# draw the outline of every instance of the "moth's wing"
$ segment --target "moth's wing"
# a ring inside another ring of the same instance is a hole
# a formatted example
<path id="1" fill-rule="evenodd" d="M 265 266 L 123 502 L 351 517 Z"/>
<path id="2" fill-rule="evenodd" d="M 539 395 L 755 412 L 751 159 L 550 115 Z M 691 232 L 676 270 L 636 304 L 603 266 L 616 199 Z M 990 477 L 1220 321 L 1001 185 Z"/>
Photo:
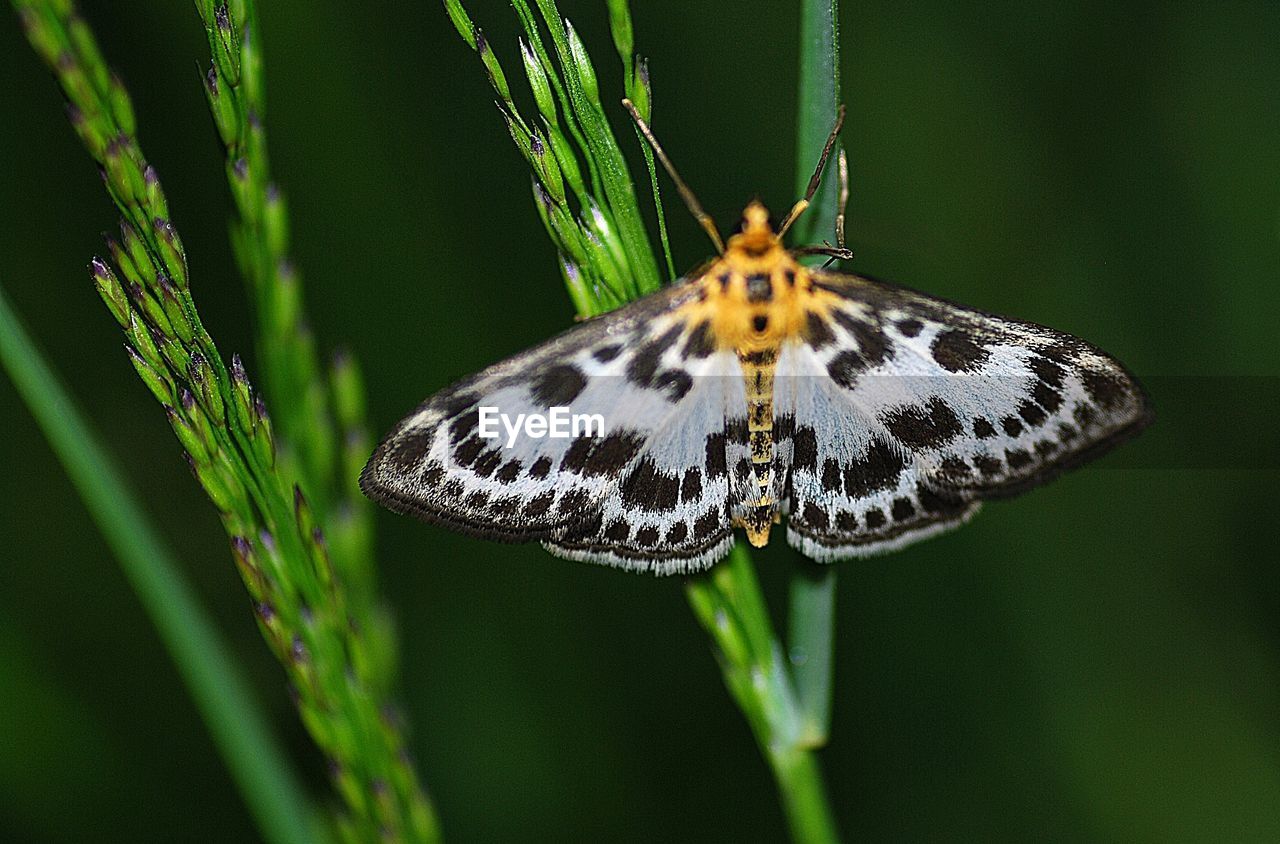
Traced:
<path id="1" fill-rule="evenodd" d="M 692 356 L 685 349 L 701 347 L 680 307 L 698 299 L 697 282 L 674 285 L 620 309 L 574 327 L 543 344 L 490 367 L 428 399 L 385 438 L 366 466 L 359 483 L 366 494 L 389 508 L 484 538 L 513 542 L 538 540 L 557 554 L 615 565 L 661 571 L 706 566 L 727 552 L 727 524 L 722 515 L 709 533 L 705 513 L 712 509 L 723 515 L 727 484 L 711 477 L 695 492 L 695 481 L 684 478 L 690 466 L 705 466 L 710 442 L 724 430 L 724 377 L 701 377 L 726 362 L 716 355 Z M 521 432 L 510 445 L 500 422 L 498 440 L 480 436 L 482 408 L 492 408 L 514 421 L 519 414 L 546 414 L 551 407 L 565 407 L 571 415 L 601 418 L 604 436 L 580 426 L 575 436 L 533 438 Z M 651 495 L 666 504 L 667 473 L 678 470 L 678 505 L 642 522 L 631 518 Z M 630 519 L 625 538 L 617 522 Z M 648 528 L 662 529 L 655 543 Z M 682 538 L 677 523 L 684 522 L 688 535 Z"/>
<path id="2" fill-rule="evenodd" d="M 806 343 L 787 345 L 780 356 L 775 381 L 775 404 L 785 436 L 780 435 L 778 448 L 788 470 L 783 510 L 788 516 L 787 541 L 807 556 L 823 562 L 890 551 L 963 523 L 978 507 L 978 502 L 959 496 L 934 494 L 921 483 L 926 471 L 914 452 L 895 439 L 872 413 L 867 412 L 845 387 L 830 378 L 821 357 Z"/>
<path id="3" fill-rule="evenodd" d="M 815 289 L 829 307 L 825 328 L 787 349 L 786 407 L 794 407 L 796 420 L 812 420 L 810 432 L 797 425 L 792 448 L 789 541 L 815 559 L 828 560 L 888 551 L 965 521 L 982 499 L 1012 495 L 1039 484 L 1099 454 L 1141 430 L 1152 420 L 1149 405 L 1139 384 L 1119 362 L 1079 338 L 1035 324 L 994 316 L 926 295 L 855 276 L 815 272 Z"/>
<path id="4" fill-rule="evenodd" d="M 674 381 L 637 386 L 625 373 L 639 360 L 654 358 L 653 344 L 665 349 L 680 329 L 668 317 L 697 292 L 687 285 L 673 285 L 620 309 L 579 324 L 540 345 L 491 366 L 431 396 L 392 430 L 371 456 L 359 480 L 365 494 L 389 508 L 489 539 L 521 541 L 542 539 L 580 519 L 587 502 L 598 500 L 605 488 L 618 483 L 622 470 L 632 461 L 687 387 Z M 576 414 L 602 414 L 607 437 L 540 438 L 519 435 L 513 447 L 507 447 L 507 432 L 496 440 L 479 436 L 481 407 L 495 408 L 513 421 L 519 413 L 547 413 L 550 407 L 568 407 Z"/>
<path id="5" fill-rule="evenodd" d="M 733 541 L 729 515 L 733 493 L 731 456 L 735 453 L 728 419 L 745 419 L 746 403 L 740 364 L 732 353 L 721 352 L 698 356 L 687 354 L 687 344 L 673 343 L 661 358 L 661 370 L 689 377 L 691 385 L 686 395 L 665 416 L 614 485 L 608 487 L 587 519 L 557 531 L 543 543 L 551 552 L 563 557 L 658 574 L 688 573 L 705 569 L 728 553 Z"/>

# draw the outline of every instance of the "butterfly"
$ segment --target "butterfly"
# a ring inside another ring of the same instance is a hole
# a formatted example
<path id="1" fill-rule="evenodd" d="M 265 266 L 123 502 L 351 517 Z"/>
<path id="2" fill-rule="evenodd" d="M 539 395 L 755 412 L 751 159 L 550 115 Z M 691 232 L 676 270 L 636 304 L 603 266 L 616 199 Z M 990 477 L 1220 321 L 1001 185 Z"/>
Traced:
<path id="1" fill-rule="evenodd" d="M 834 139 L 834 131 L 809 192 L 776 231 L 763 205 L 754 201 L 717 258 L 689 276 L 627 306 L 589 320 L 436 393 L 400 422 L 375 450 L 359 480 L 365 494 L 389 508 L 474 536 L 506 542 L 539 541 L 556 556 L 659 574 L 706 570 L 729 552 L 739 527 L 753 546 L 763 546 L 783 518 L 788 543 L 820 563 L 887 552 L 962 524 L 988 499 L 1015 495 L 1086 461 L 1141 430 L 1152 418 L 1142 387 L 1118 361 L 1079 338 L 1036 324 L 1000 317 L 870 278 L 806 267 L 781 237 L 812 194 Z M 687 190 L 650 137 L 683 194 Z"/>

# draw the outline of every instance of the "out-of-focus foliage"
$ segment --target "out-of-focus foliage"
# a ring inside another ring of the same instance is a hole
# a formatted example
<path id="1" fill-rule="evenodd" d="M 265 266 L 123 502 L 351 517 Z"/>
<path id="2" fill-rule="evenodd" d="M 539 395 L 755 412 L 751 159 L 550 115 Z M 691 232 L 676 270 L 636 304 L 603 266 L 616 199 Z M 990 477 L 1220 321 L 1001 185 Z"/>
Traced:
<path id="1" fill-rule="evenodd" d="M 1269 3 L 898 4 L 845 2 L 841 28 L 853 197 L 848 229 L 856 270 L 1082 335 L 1116 354 L 1149 382 L 1159 420 L 1142 438 L 1097 464 L 1014 502 L 993 505 L 961 532 L 841 570 L 833 742 L 823 755 L 840 827 L 849 838 L 1274 839 L 1280 834 L 1280 682 L 1272 503 L 1280 473 L 1280 347 L 1273 341 L 1280 266 L 1280 9 Z M 399 619 L 412 744 L 449 832 L 459 839 L 599 835 L 663 838 L 780 836 L 785 828 L 769 775 L 723 687 L 679 585 L 553 560 L 538 549 L 484 544 L 392 516 L 380 516 L 381 580 Z M 294 254 L 305 269 L 316 335 L 346 338 L 364 364 L 374 427 L 384 428 L 439 386 L 561 329 L 572 315 L 550 245 L 532 213 L 525 165 L 511 146 L 482 73 L 437 5 L 297 3 L 263 5 L 274 175 L 290 188 Z M 0 482 L 0 839 L 249 838 L 253 826 L 161 646 L 11 384 L 0 383 L 0 425 L 6 433 Z M 325 778 L 249 614 L 219 526 L 133 370 L 84 270 L 116 216 L 61 114 L 57 91 L 12 20 L 0 26 L 1 250 L 5 288 L 127 470 L 318 785 Z M 722 227 L 756 194 L 779 212 L 792 201 L 796 24 L 789 4 L 644 1 L 633 8 L 638 47 L 651 59 L 655 130 Z M 81 3 L 134 97 L 141 140 L 164 181 L 191 263 L 200 267 L 203 321 L 225 350 L 253 348 L 245 297 L 225 235 L 229 209 L 222 155 L 194 62 L 209 50 L 197 18 L 186 4 Z M 471 4 L 507 67 L 518 67 L 517 24 L 503 4 Z M 708 252 L 701 232 L 673 208 L 669 221 L 678 270 L 694 267 Z M 604 3 L 563 0 L 585 44 L 610 43 Z M 776 547 L 756 558 L 772 606 L 783 606 L 790 552 Z M 621 90 L 621 71 L 598 50 L 601 90 Z M 620 105 L 609 112 L 619 134 L 630 131 Z"/>

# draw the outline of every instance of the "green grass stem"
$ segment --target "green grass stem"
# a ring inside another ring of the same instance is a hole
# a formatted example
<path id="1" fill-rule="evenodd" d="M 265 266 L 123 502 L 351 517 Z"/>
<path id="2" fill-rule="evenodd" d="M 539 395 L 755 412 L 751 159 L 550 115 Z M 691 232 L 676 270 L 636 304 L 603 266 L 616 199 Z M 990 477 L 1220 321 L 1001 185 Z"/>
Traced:
<path id="1" fill-rule="evenodd" d="M 183 576 L 181 568 L 147 516 L 111 456 L 33 342 L 0 287 L 0 360 L 86 505 L 166 647 L 264 838 L 274 844 L 305 844 L 315 839 L 319 819 L 260 707 L 237 668 L 229 650 Z"/>
<path id="2" fill-rule="evenodd" d="M 200 320 L 192 293 L 186 257 L 157 174 L 141 153 L 130 96 L 105 62 L 91 29 L 68 0 L 12 0 L 30 42 L 52 71 L 68 100 L 70 120 L 86 149 L 102 168 L 106 187 L 121 216 L 120 237 L 108 239 L 109 260 L 95 258 L 90 266 L 96 290 L 126 335 L 129 359 L 146 387 L 161 404 L 195 476 L 219 512 L 263 636 L 289 678 L 301 720 L 327 760 L 334 788 L 341 801 L 334 825 L 342 840 L 435 841 L 439 836 L 438 822 L 408 757 L 400 719 L 387 695 L 384 642 L 360 623 L 361 598 L 347 590 L 344 579 L 352 574 L 334 562 L 327 514 L 299 481 L 306 472 L 277 455 L 304 452 L 282 439 L 238 356 L 226 362 Z M 202 2 L 196 6 L 214 30 L 210 40 L 214 67 L 206 89 L 223 144 L 237 152 L 241 125 L 249 125 L 248 143 L 262 148 L 229 162 L 234 172 L 240 159 L 258 161 L 262 176 L 230 181 L 262 196 L 236 202 L 241 214 L 264 214 L 264 219 L 241 226 L 240 249 L 263 250 L 273 259 L 286 253 L 285 214 L 265 175 L 265 143 L 250 106 L 261 101 L 258 44 L 245 1 L 215 6 Z M 358 378 L 350 368 L 333 376 L 338 417 L 359 418 Z M 281 296 L 287 308 L 301 308 L 296 286 L 276 276 L 264 281 L 268 296 Z M 294 349 L 304 383 L 319 383 L 304 352 Z"/>
<path id="3" fill-rule="evenodd" d="M 789 602 L 789 635 L 792 672 L 805 723 L 804 742 L 816 748 L 826 743 L 830 727 L 835 619 L 836 567 L 798 558 L 791 580 Z M 803 195 L 818 155 L 834 123 L 840 100 L 839 0 L 802 0 L 800 32 L 796 180 L 797 195 Z M 841 146 L 837 144 L 824 178 L 809 210 L 797 225 L 796 243 L 814 243 L 833 238 L 839 200 L 838 181 L 833 174 Z"/>
<path id="4" fill-rule="evenodd" d="M 620 224 L 607 232 L 591 221 L 591 208 L 606 208 L 614 221 L 639 221 L 641 217 L 630 175 L 604 119 L 604 104 L 621 100 L 596 91 L 596 73 L 570 25 L 561 19 L 553 0 L 537 0 L 542 25 L 548 27 L 560 61 L 556 66 L 543 49 L 538 20 L 523 0 L 514 0 L 529 46 L 525 49 L 525 70 L 547 127 L 563 120 L 577 144 L 572 155 L 539 153 L 538 132 L 515 108 L 500 61 L 458 0 L 443 1 L 461 36 L 477 51 L 506 112 L 513 140 L 531 167 L 539 216 L 560 253 L 567 289 L 581 317 L 602 313 L 651 291 L 650 268 L 658 266 L 651 244 Z M 747 719 L 774 774 L 793 838 L 801 842 L 836 841 L 835 826 L 813 748 L 817 743 L 793 685 L 785 649 L 772 624 L 747 549 L 737 545 L 728 560 L 686 582 L 687 597 L 696 616 L 711 636 L 727 688 Z M 613 41 L 623 63 L 626 93 L 648 120 L 653 96 L 646 66 L 633 55 L 633 34 L 628 6 L 623 0 L 609 0 Z M 567 191 L 579 156 L 598 178 Z M 642 142 L 654 189 L 664 250 L 669 255 L 658 197 L 653 159 Z M 573 218 L 566 197 L 577 195 L 588 213 Z M 603 250 L 611 262 L 581 247 L 597 241 L 611 246 Z M 828 119 L 813 153 L 820 150 L 831 125 Z M 802 620 L 818 619 L 810 604 Z M 634 259 L 642 250 L 645 260 L 638 265 Z M 807 163 L 805 182 L 814 165 Z"/>

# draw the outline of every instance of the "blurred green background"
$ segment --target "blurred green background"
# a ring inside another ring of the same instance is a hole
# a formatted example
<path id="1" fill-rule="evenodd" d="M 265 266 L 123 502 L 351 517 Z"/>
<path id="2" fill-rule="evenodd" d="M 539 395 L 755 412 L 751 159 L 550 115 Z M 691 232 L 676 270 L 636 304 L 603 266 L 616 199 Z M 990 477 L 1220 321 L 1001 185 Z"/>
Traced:
<path id="1" fill-rule="evenodd" d="M 840 566 L 834 739 L 822 756 L 839 822 L 848 839 L 1280 840 L 1280 592 L 1275 578 L 1280 391 L 1280 7 L 1275 3 L 896 3 L 844 0 L 842 16 L 854 269 L 1087 337 L 1148 380 L 1158 425 L 1116 454 L 1014 502 L 992 505 L 967 528 L 888 557 Z M 786 830 L 769 774 L 675 579 L 660 581 L 553 559 L 536 547 L 499 547 L 382 513 L 382 578 L 402 629 L 403 690 L 415 754 L 452 839 L 778 839 Z M 318 337 L 349 345 L 364 363 L 379 433 L 431 391 L 565 327 L 572 313 L 530 198 L 527 171 L 505 134 L 481 68 L 435 4 L 295 2 L 262 3 L 274 169 L 291 200 L 295 247 Z M 0 840 L 249 840 L 255 829 L 174 669 L 78 498 L 7 379 L 0 379 L 0 537 Z M 129 473 L 319 794 L 324 767 L 295 718 L 281 672 L 262 644 L 214 512 L 192 481 L 163 417 L 136 378 L 85 268 L 116 216 L 62 113 L 60 96 L 10 16 L 0 24 L 1 283 Z M 636 2 L 637 50 L 651 58 L 657 132 L 722 228 L 756 194 L 780 211 L 792 198 L 797 22 L 789 2 Z M 252 351 L 246 299 L 225 236 L 230 211 L 221 156 L 200 86 L 205 38 L 189 3 L 82 3 L 135 99 L 143 148 L 160 172 L 189 254 L 198 304 L 223 353 Z M 610 92 L 622 90 L 601 1 L 564 0 Z M 515 16 L 504 2 L 468 3 L 509 70 L 518 74 Z M 694 267 L 710 249 L 696 225 L 668 203 L 678 267 Z M 794 555 L 778 546 L 756 557 L 772 607 L 781 608 Z M 610 112 L 635 165 L 639 163 L 620 106 Z"/>

